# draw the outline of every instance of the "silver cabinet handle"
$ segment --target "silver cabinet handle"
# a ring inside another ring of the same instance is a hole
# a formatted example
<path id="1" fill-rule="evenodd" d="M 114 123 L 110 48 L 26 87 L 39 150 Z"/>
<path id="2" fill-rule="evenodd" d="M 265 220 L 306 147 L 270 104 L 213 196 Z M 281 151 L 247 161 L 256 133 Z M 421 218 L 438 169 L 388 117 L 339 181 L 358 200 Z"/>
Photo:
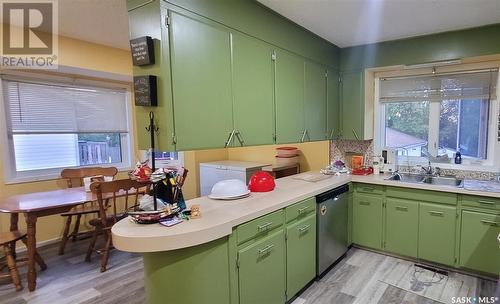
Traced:
<path id="1" fill-rule="evenodd" d="M 236 137 L 238 140 L 240 144 L 240 146 L 244 146 L 244 141 L 240 132 L 238 131 L 237 130 L 235 134 L 236 136 Z"/>
<path id="2" fill-rule="evenodd" d="M 353 127 L 352 131 L 354 135 L 356 140 L 360 140 L 360 139 L 354 128 Z"/>
<path id="3" fill-rule="evenodd" d="M 263 248 L 259 250 L 258 249 L 258 254 L 260 255 L 269 253 L 271 251 L 274 246 L 274 244 L 270 244 L 268 245 Z"/>
<path id="4" fill-rule="evenodd" d="M 330 140 L 333 140 L 334 136 L 334 131 L 336 130 L 332 129 L 329 137 Z"/>
<path id="5" fill-rule="evenodd" d="M 481 220 L 482 223 L 493 226 L 498 226 L 499 224 L 498 222 L 486 220 Z"/>
<path id="6" fill-rule="evenodd" d="M 305 129 L 302 134 L 300 142 L 304 142 L 306 134 L 307 134 L 307 129 Z"/>
<path id="7" fill-rule="evenodd" d="M 359 204 L 362 205 L 370 205 L 370 202 L 362 201 L 360 201 Z"/>
<path id="8" fill-rule="evenodd" d="M 495 202 L 481 200 L 477 202 L 481 203 L 479 204 L 491 205 L 495 205 Z"/>
<path id="9" fill-rule="evenodd" d="M 311 206 L 307 206 L 303 207 L 297 210 L 299 215 L 300 214 L 301 214 L 309 208 Z"/>
<path id="10" fill-rule="evenodd" d="M 302 233 L 308 231 L 310 229 L 310 225 L 305 225 L 299 228 L 298 229 L 299 232 Z"/>
<path id="11" fill-rule="evenodd" d="M 396 206 L 395 209 L 397 210 L 404 211 L 408 211 L 408 207 L 400 206 Z"/>
<path id="12" fill-rule="evenodd" d="M 268 222 L 266 223 L 261 225 L 257 227 L 257 229 L 260 233 L 260 231 L 268 230 L 273 223 L 274 222 Z"/>
<path id="13" fill-rule="evenodd" d="M 224 148 L 227 148 L 231 142 L 234 136 L 236 130 L 233 129 L 229 135 L 229 136 L 226 142 L 225 143 Z"/>
<path id="14" fill-rule="evenodd" d="M 435 216 L 444 216 L 444 213 L 443 212 L 435 211 L 429 211 L 429 214 Z"/>

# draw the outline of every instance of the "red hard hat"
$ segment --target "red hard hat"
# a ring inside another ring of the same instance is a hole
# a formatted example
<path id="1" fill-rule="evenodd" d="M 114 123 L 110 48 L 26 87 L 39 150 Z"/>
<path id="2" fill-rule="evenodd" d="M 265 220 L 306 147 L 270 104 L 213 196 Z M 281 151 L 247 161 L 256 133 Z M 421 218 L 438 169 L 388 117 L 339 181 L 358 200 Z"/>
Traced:
<path id="1" fill-rule="evenodd" d="M 274 190 L 275 186 L 275 182 L 273 176 L 268 173 L 263 171 L 258 171 L 260 172 L 255 173 L 250 179 L 248 187 L 250 191 L 255 192 L 266 192 Z"/>

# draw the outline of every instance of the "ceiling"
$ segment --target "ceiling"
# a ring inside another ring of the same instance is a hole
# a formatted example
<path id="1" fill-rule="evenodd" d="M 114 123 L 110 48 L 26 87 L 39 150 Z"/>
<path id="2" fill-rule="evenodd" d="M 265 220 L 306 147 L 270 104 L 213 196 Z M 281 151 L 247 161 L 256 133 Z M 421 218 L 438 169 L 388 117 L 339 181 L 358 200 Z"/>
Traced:
<path id="1" fill-rule="evenodd" d="M 58 1 L 59 11 L 59 34 L 65 36 L 104 45 L 125 49 L 129 49 L 129 30 L 128 15 L 126 5 L 126 0 L 64 0 Z"/>
<path id="2" fill-rule="evenodd" d="M 490 24 L 500 23 L 500 0 L 256 0 L 264 5 L 321 37 L 340 47 L 345 47 L 378 42 L 480 26 Z"/>

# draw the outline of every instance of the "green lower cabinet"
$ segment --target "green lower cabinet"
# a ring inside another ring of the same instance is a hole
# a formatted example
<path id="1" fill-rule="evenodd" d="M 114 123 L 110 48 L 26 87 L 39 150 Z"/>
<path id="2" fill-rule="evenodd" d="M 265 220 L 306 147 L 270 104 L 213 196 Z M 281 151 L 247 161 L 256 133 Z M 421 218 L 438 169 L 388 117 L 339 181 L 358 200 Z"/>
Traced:
<path id="1" fill-rule="evenodd" d="M 421 203 L 419 213 L 419 227 L 418 250 L 418 258 L 421 259 L 451 266 L 455 264 L 456 217 L 457 212 L 456 207 L 429 203 Z"/>
<path id="2" fill-rule="evenodd" d="M 412 257 L 417 257 L 418 225 L 418 202 L 407 200 L 388 198 L 386 201 L 386 215 L 385 238 L 384 244 L 385 246 L 385 250 L 402 255 Z"/>
<path id="3" fill-rule="evenodd" d="M 353 216 L 352 239 L 353 243 L 360 245 L 377 249 L 382 249 L 383 217 L 383 202 L 384 198 L 382 196 L 372 195 L 367 195 L 355 193 L 353 205 Z"/>
<path id="4" fill-rule="evenodd" d="M 460 253 L 460 266 L 470 269 L 497 275 L 500 273 L 500 249 L 499 242 L 497 238 L 500 233 L 500 215 L 464 210 L 462 213 L 461 234 Z"/>
<path id="5" fill-rule="evenodd" d="M 260 303 L 264 304 L 285 303 L 285 290 L 286 286 L 285 277 L 285 237 L 283 229 L 278 231 L 238 251 L 238 262 L 239 266 L 238 271 L 239 299 L 239 304 L 251 304 Z"/>
<path id="6" fill-rule="evenodd" d="M 287 267 L 286 273 L 287 285 L 287 301 L 295 295 L 315 277 L 316 255 L 316 215 L 314 212 L 313 214 L 297 222 L 290 225 L 286 228 L 286 233 L 287 237 L 286 244 L 287 259 L 286 263 Z"/>

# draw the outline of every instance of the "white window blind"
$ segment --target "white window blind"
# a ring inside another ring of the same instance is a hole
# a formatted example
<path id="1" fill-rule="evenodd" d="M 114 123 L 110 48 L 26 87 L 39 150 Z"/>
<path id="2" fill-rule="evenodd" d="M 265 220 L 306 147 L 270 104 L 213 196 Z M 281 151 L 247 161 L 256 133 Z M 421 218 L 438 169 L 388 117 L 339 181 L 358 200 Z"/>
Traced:
<path id="1" fill-rule="evenodd" d="M 42 134 L 65 133 L 69 134 L 82 133 L 127 133 L 126 91 L 72 86 L 64 86 L 52 84 L 42 84 L 16 81 L 7 79 L 3 81 L 3 89 L 8 115 L 8 133 L 13 134 Z"/>
<path id="2" fill-rule="evenodd" d="M 6 130 L 12 161 L 10 172 L 10 179 L 42 176 L 60 172 L 60 168 L 112 164 L 119 167 L 130 165 L 130 147 L 128 95 L 127 90 L 119 88 L 113 89 L 58 83 L 2 78 L 2 84 L 6 121 Z"/>
<path id="3" fill-rule="evenodd" d="M 496 98 L 496 90 L 498 75 L 498 70 L 490 70 L 486 71 L 436 75 L 411 77 L 389 78 L 380 79 L 380 102 L 384 103 L 395 102 L 429 101 L 434 102 L 439 102 L 445 100 L 474 99 L 490 100 Z"/>

